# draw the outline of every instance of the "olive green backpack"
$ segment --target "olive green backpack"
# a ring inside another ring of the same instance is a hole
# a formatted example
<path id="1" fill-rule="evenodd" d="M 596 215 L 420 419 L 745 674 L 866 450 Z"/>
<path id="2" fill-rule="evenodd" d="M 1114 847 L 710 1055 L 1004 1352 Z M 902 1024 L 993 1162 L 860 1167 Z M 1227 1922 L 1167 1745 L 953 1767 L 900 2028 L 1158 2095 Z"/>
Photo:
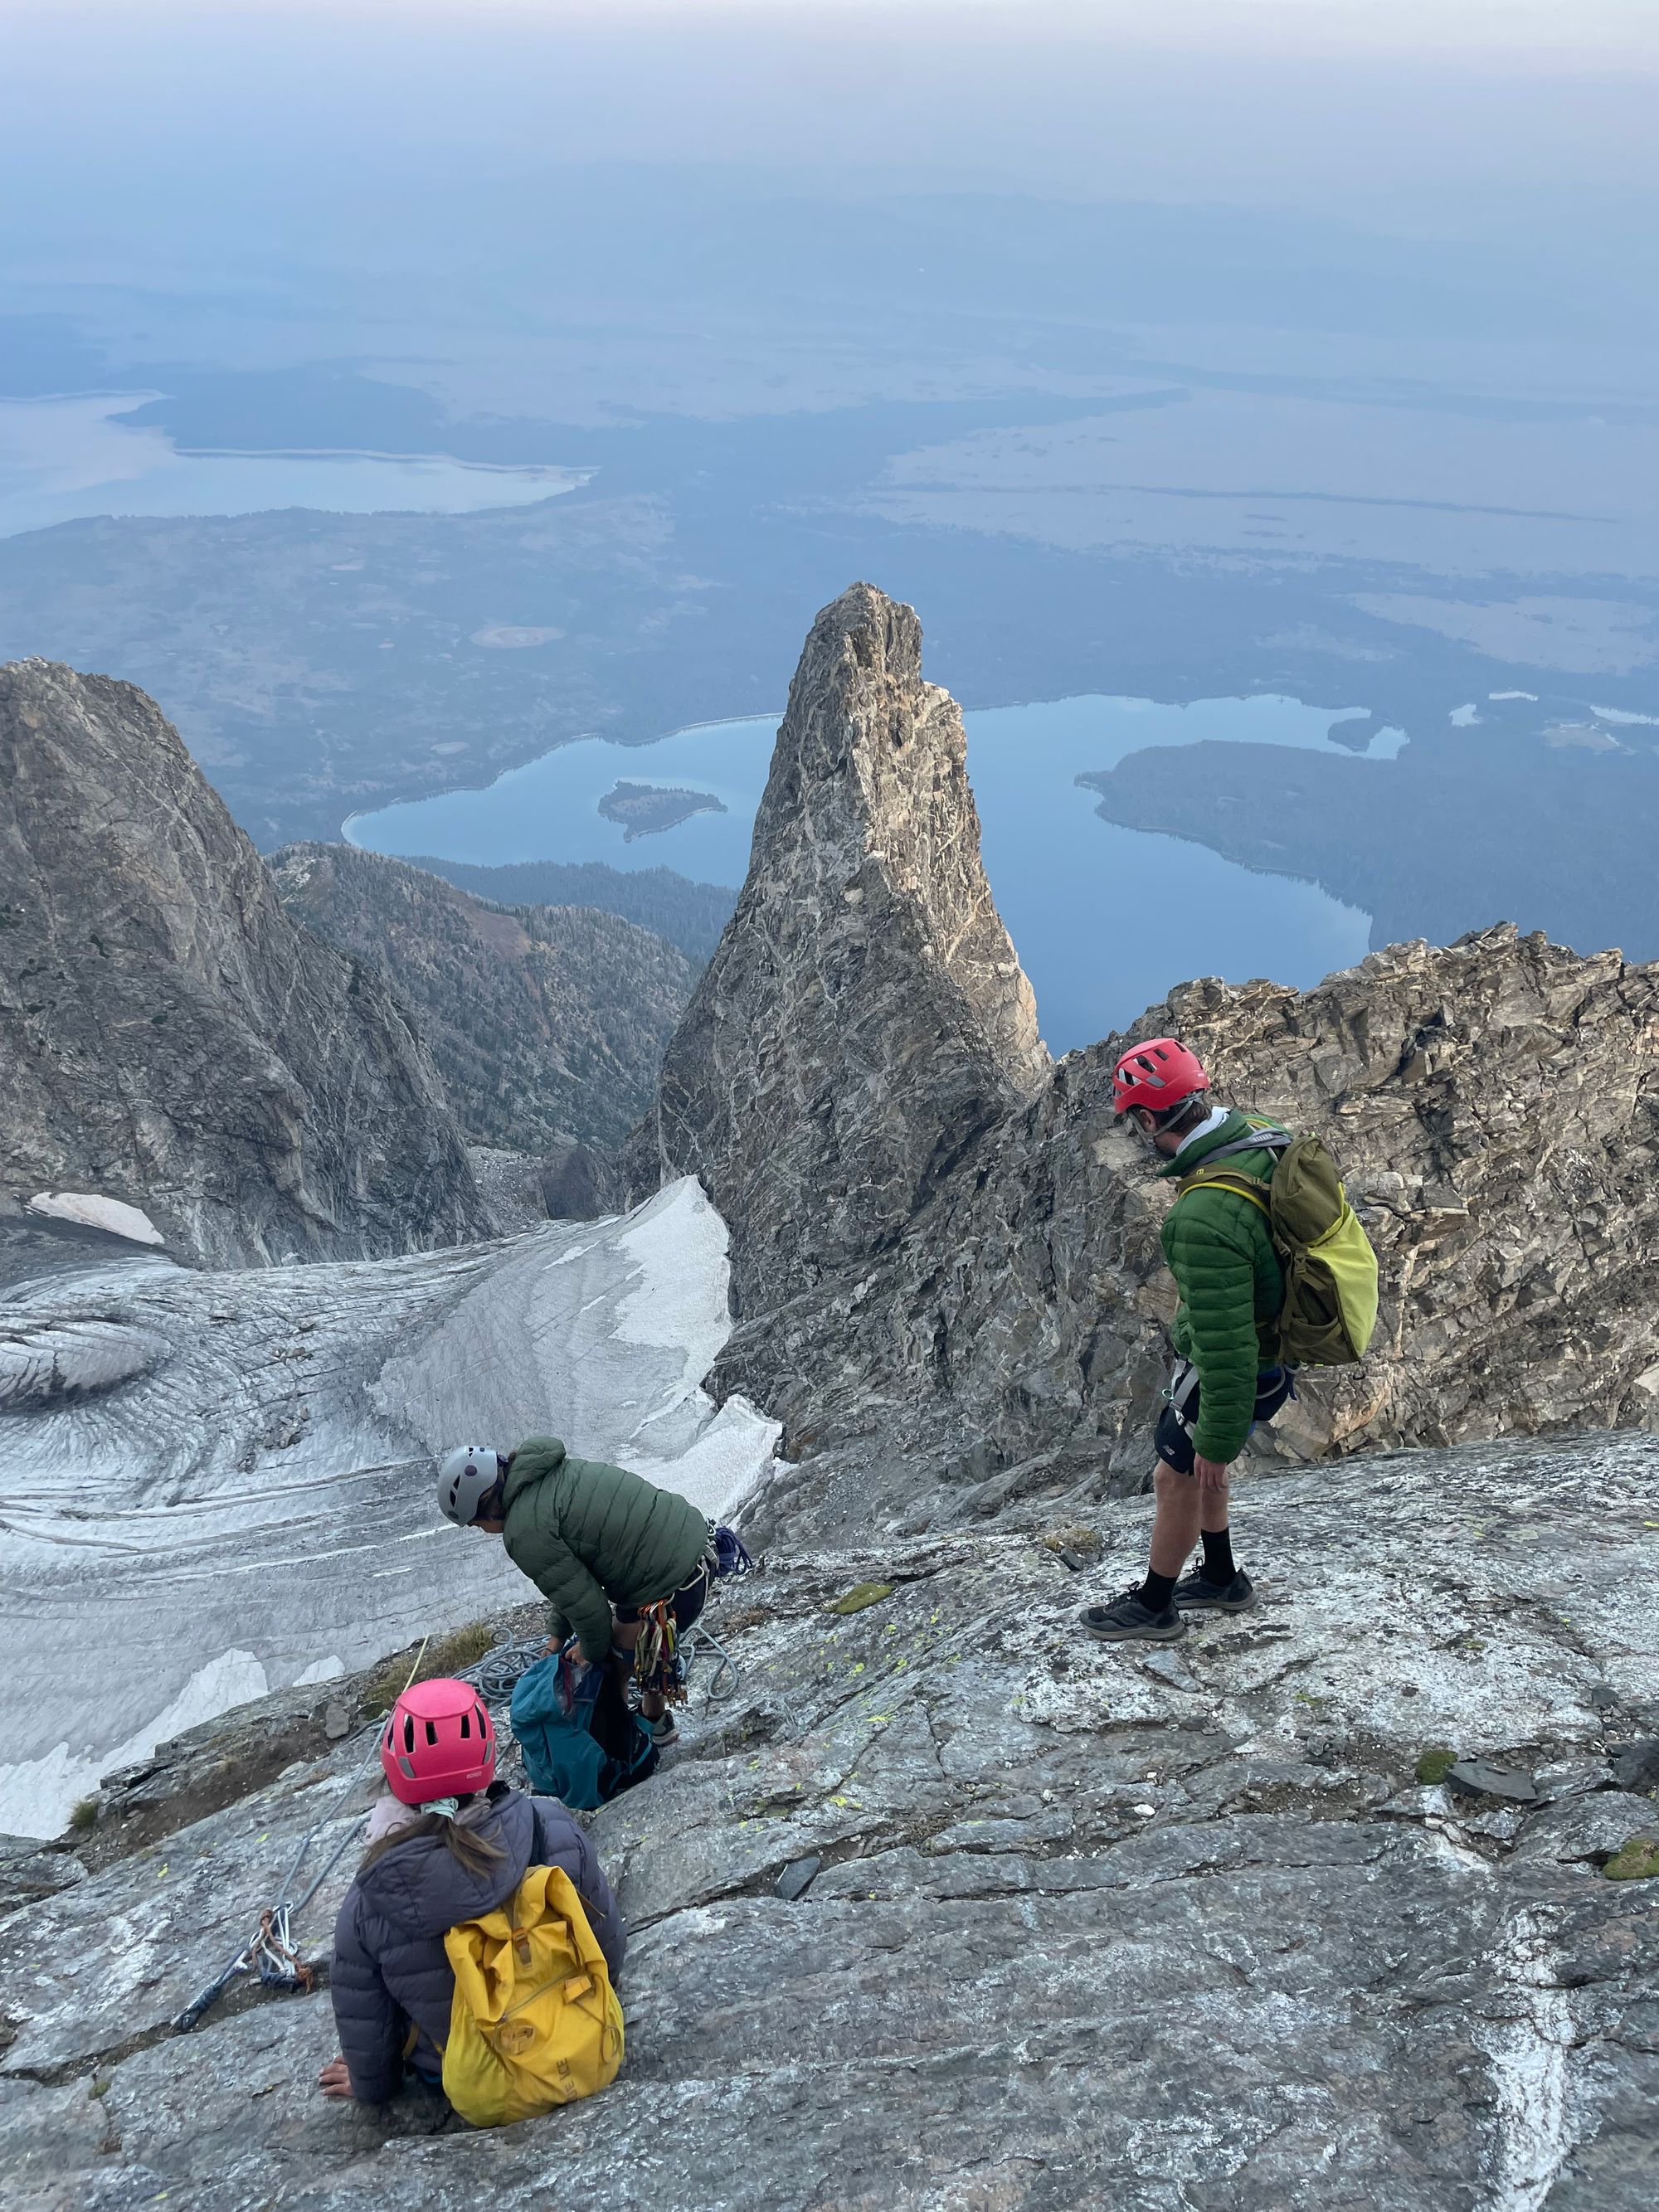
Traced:
<path id="1" fill-rule="evenodd" d="M 1365 1233 L 1348 1202 L 1334 1161 L 1321 1139 L 1266 1125 L 1209 1154 L 1177 1187 L 1177 1199 L 1200 1184 L 1228 1189 L 1255 1204 L 1266 1214 L 1285 1276 L 1285 1299 L 1279 1320 L 1279 1356 L 1288 1365 L 1344 1364 L 1363 1359 L 1375 1328 L 1378 1304 L 1378 1264 Z M 1267 1181 L 1228 1163 L 1229 1156 L 1263 1149 L 1277 1154 L 1274 1173 Z"/>

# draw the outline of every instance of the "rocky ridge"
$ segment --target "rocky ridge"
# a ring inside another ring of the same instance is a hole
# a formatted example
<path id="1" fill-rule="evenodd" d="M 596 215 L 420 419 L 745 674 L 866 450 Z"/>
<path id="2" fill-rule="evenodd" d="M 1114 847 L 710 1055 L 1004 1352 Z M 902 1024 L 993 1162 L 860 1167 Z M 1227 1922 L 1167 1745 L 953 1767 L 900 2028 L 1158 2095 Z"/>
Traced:
<path id="1" fill-rule="evenodd" d="M 758 1525 L 832 1540 L 865 1522 L 877 1463 L 882 1515 L 912 1527 L 992 1513 L 1018 1494 L 1098 1496 L 1143 1483 L 1173 1303 L 1158 1235 L 1172 1191 L 1114 1121 L 1110 1089 L 1118 1036 L 1048 1068 L 1030 1044 L 1030 992 L 988 901 L 959 738 L 923 776 L 931 836 L 915 840 L 915 798 L 884 775 L 896 683 L 911 714 L 959 733 L 960 721 L 920 678 L 915 617 L 860 586 L 820 616 L 801 661 L 743 897 L 665 1059 L 660 1109 L 634 1148 L 701 1173 L 732 1228 L 739 1321 L 716 1369 L 715 1389 L 741 1389 L 785 1421 L 787 1455 Z M 1362 1367 L 1310 1376 L 1261 1449 L 1297 1461 L 1369 1448 L 1609 1426 L 1659 1427 L 1659 1319 L 1646 1280 L 1659 1230 L 1659 969 L 1571 952 L 1502 925 L 1446 948 L 1391 946 L 1304 994 L 1267 982 L 1183 985 L 1130 1034 L 1181 1033 L 1205 1057 L 1217 1094 L 1322 1135 L 1339 1161 L 1382 1265 L 1376 1347 Z M 887 883 L 895 852 L 909 856 L 915 911 L 941 916 L 934 935 L 884 922 L 866 945 L 861 885 Z M 975 1052 L 936 1051 L 956 990 L 985 1012 Z M 974 946 L 960 972 L 939 947 Z"/>
<path id="2" fill-rule="evenodd" d="M 1149 1511 L 1139 1486 L 1170 1299 L 1156 1257 L 1164 1188 L 1109 1121 L 1110 1045 L 1046 1068 L 1022 979 L 978 873 L 970 799 L 947 702 L 921 682 L 915 617 L 860 586 L 821 617 L 802 662 L 740 911 L 683 1024 L 634 1172 L 696 1167 L 732 1224 L 741 1323 L 714 1369 L 789 1414 L 795 1455 L 744 1523 L 781 1532 L 762 1574 L 720 1593 L 714 1618 L 742 1677 L 726 1698 L 700 1659 L 683 1741 L 648 1785 L 592 1820 L 631 1928 L 628 2066 L 605 2096 L 521 2128 L 475 2136 L 418 2096 L 385 2113 L 324 2107 L 310 2085 L 333 2045 L 327 1999 L 239 1986 L 187 2040 L 169 2023 L 249 1935 L 304 1836 L 342 1856 L 299 1931 L 319 1961 L 366 1812 L 368 1684 L 298 1685 L 163 1748 L 107 1789 L 85 1847 L 0 1850 L 0 2152 L 19 2212 L 114 2212 L 163 2198 L 200 2212 L 534 2212 L 575 2193 L 759 2212 L 886 2206 L 1027 2212 L 1109 2202 L 1140 2212 L 1646 2212 L 1659 2091 L 1659 1643 L 1650 1438 L 1606 1435 L 1348 1455 L 1391 1437 L 1644 1419 L 1651 1348 L 1638 1268 L 1652 1245 L 1653 974 L 1495 931 L 1444 952 L 1397 946 L 1310 994 L 1195 984 L 1146 1018 L 1194 1036 L 1224 1088 L 1332 1135 L 1383 1252 L 1389 1297 L 1374 1362 L 1310 1389 L 1281 1447 L 1327 1463 L 1242 1476 L 1237 1540 L 1264 1602 L 1166 1647 L 1107 1649 L 1080 1636 L 1075 1613 L 1140 1571 Z M 588 1370 L 636 1358 L 545 1231 L 521 1247 L 574 1319 L 544 1329 L 489 1255 L 451 1255 L 458 1298 L 418 1342 L 386 1310 L 387 1285 L 434 1263 L 345 1270 L 390 1340 L 370 1399 L 409 1435 L 428 1434 L 487 1352 L 499 1421 L 535 1394 L 520 1346 Z M 70 1329 L 94 1387 L 72 1413 L 40 1407 L 64 1453 L 226 1390 L 227 1364 L 286 1402 L 301 1387 L 276 1369 L 310 1332 L 298 1270 L 252 1334 L 271 1372 L 197 1328 L 169 1282 L 52 1282 L 38 1328 Z M 356 1326 L 341 1321 L 337 1419 L 361 1419 Z M 414 1470 L 353 1464 L 404 1504 Z"/>
<path id="3" fill-rule="evenodd" d="M 1265 1607 L 1156 1650 L 1108 1650 L 1078 1638 L 1073 1614 L 1139 1566 L 1147 1507 L 1131 1501 L 1080 1524 L 1015 1506 L 999 1526 L 779 1556 L 718 1597 L 714 1620 L 742 1674 L 734 1694 L 710 1704 L 697 1668 L 683 1741 L 650 1784 L 592 1820 L 631 1927 L 625 2071 L 594 2101 L 495 2135 L 454 2129 L 424 2096 L 382 2112 L 325 2107 L 311 2085 L 333 2045 L 328 2000 L 239 1986 L 189 2039 L 167 2023 L 246 1937 L 307 1830 L 345 1856 L 300 1925 L 301 1951 L 320 1955 L 364 1814 L 365 1681 L 292 1692 L 203 1729 L 108 1790 L 83 1880 L 74 1851 L 12 1854 L 15 1904 L 0 1917 L 0 2149 L 15 2212 L 116 2212 L 161 2197 L 191 2212 L 539 2212 L 554 2197 L 702 2203 L 716 2212 L 818 2212 L 872 2205 L 1025 2212 L 1111 2201 L 1143 2212 L 1646 2212 L 1659 2089 L 1659 1881 L 1613 1879 L 1632 1837 L 1659 1834 L 1659 1620 L 1649 1599 L 1659 1557 L 1644 1439 L 1379 1456 L 1250 1486 L 1240 1516 Z M 1502 1770 L 1485 1793 L 1422 1779 L 1455 1753 Z"/>
<path id="4" fill-rule="evenodd" d="M 265 867 L 153 702 L 132 686 L 39 660 L 0 668 L 0 1206 L 14 1209 L 40 1192 L 89 1192 L 144 1211 L 179 1255 L 221 1265 L 390 1254 L 462 1241 L 486 1228 L 463 1143 L 433 1066 L 376 973 L 319 942 L 286 915 Z"/>
<path id="5" fill-rule="evenodd" d="M 1031 992 L 994 908 L 980 858 L 979 823 L 965 770 L 965 736 L 956 702 L 921 677 L 921 627 L 914 611 L 860 583 L 819 613 L 800 657 L 757 819 L 750 869 L 737 908 L 666 1053 L 656 1107 L 632 1144 L 629 1163 L 636 1193 L 680 1174 L 696 1173 L 725 1218 L 741 1225 L 733 1260 L 733 1310 L 742 1337 L 765 1343 L 780 1304 L 805 1296 L 896 1237 L 986 1127 L 1030 1097 L 1048 1073 Z"/>
<path id="6" fill-rule="evenodd" d="M 288 846 L 269 858 L 286 909 L 316 934 L 379 974 L 409 1013 L 444 1080 L 452 1109 L 473 1145 L 538 1154 L 568 1138 L 603 1146 L 625 1138 L 653 1097 L 663 1049 L 690 994 L 695 969 L 680 950 L 639 926 L 591 908 L 495 908 L 409 864 L 340 844 Z"/>
<path id="7" fill-rule="evenodd" d="M 1609 1427 L 1659 1428 L 1659 1319 L 1648 1284 L 1659 1231 L 1659 969 L 1577 955 L 1503 927 L 1448 948 L 1389 947 L 1304 994 L 1268 983 L 1185 985 L 1137 1024 L 1136 1034 L 1181 1033 L 1203 1056 L 1218 1094 L 1322 1134 L 1337 1158 L 1379 1257 L 1382 1305 L 1373 1349 L 1362 1366 L 1304 1374 L 1298 1400 L 1250 1447 L 1255 1455 L 1293 1462 L 1368 1449 Z M 915 1450 L 889 1510 L 951 1518 L 991 1512 L 1024 1489 L 1092 1496 L 1141 1486 L 1167 1353 L 1173 1294 L 1158 1237 L 1172 1190 L 1114 1122 L 1109 1087 L 1119 1038 L 1063 1060 L 1042 1096 L 985 1135 L 959 1176 L 858 1279 L 809 1318 L 810 1364 L 796 1323 L 782 1341 L 801 1383 L 791 1399 L 769 1373 L 774 1411 L 830 1441 L 879 1432 L 889 1454 L 902 1437 Z M 864 1508 L 857 1445 L 784 1470 L 772 1508 L 832 1531 Z"/>

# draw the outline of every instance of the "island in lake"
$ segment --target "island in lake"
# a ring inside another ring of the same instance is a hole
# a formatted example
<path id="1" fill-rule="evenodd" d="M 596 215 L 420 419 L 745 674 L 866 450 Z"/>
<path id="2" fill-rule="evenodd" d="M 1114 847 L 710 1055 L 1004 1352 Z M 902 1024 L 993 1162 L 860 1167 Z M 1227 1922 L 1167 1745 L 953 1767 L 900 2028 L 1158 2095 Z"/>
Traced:
<path id="1" fill-rule="evenodd" d="M 597 802 L 599 813 L 623 829 L 625 843 L 644 836 L 669 830 L 696 814 L 728 811 L 725 803 L 714 794 L 686 789 L 619 781 Z"/>

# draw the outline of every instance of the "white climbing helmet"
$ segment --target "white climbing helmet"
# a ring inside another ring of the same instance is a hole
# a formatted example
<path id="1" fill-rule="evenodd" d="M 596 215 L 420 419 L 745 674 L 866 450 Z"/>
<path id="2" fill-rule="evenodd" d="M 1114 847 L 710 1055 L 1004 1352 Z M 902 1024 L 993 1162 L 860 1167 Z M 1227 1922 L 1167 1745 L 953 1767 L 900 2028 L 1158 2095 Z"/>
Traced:
<path id="1" fill-rule="evenodd" d="M 501 1480 L 504 1462 L 493 1447 L 467 1443 L 448 1451 L 438 1466 L 438 1498 L 441 1511 L 449 1521 L 461 1527 L 473 1526 L 481 1504 Z"/>

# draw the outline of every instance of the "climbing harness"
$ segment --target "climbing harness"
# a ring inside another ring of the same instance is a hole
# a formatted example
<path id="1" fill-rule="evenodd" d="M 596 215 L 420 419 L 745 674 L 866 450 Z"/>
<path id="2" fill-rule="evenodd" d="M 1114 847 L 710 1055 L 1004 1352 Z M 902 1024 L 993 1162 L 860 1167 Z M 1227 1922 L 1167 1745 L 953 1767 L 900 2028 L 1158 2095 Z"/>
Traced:
<path id="1" fill-rule="evenodd" d="M 316 1838 L 335 1814 L 331 1809 L 322 1814 L 301 1842 L 279 1888 L 277 1904 L 261 1912 L 258 1926 L 250 1941 L 172 2021 L 176 2033 L 189 2033 L 237 1977 L 256 1967 L 261 1984 L 275 1989 L 309 1990 L 315 1982 L 312 1970 L 302 1964 L 295 1949 L 291 1923 L 319 1891 L 349 1846 L 361 1837 L 361 1819 L 354 1814 L 343 1838 L 300 1897 L 289 1895 Z M 371 1732 L 368 1753 L 346 1784 L 348 1793 L 378 1756 L 381 1726 L 377 1720 Z M 423 1638 L 404 1688 L 412 1684 L 431 1638 Z"/>

